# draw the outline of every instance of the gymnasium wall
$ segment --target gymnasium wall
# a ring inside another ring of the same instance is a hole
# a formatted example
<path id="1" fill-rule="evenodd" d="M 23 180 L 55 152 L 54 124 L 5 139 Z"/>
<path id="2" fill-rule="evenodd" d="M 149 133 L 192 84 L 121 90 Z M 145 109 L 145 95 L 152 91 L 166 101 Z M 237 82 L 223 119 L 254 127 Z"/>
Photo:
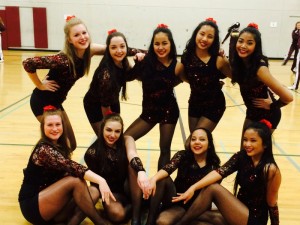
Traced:
<path id="1" fill-rule="evenodd" d="M 178 53 L 181 54 L 189 37 L 198 23 L 208 17 L 212 17 L 216 20 L 221 32 L 220 34 L 221 40 L 225 37 L 228 27 L 237 22 L 241 22 L 241 27 L 245 27 L 248 23 L 253 22 L 257 23 L 262 34 L 263 40 L 264 53 L 268 56 L 274 58 L 282 58 L 287 52 L 291 42 L 291 32 L 295 25 L 296 21 L 300 21 L 300 0 L 294 0 L 214 0 L 207 1 L 195 0 L 153 0 L 149 1 L 133 0 L 0 0 L 0 9 L 1 15 L 5 14 L 7 19 L 15 21 L 6 21 L 9 25 L 7 34 L 11 28 L 16 32 L 18 32 L 16 27 L 20 26 L 20 46 L 12 46 L 8 44 L 8 48 L 38 49 L 59 50 L 63 47 L 64 34 L 63 33 L 64 19 L 66 15 L 75 15 L 85 21 L 94 42 L 105 43 L 105 39 L 107 35 L 107 31 L 114 28 L 124 33 L 130 46 L 142 48 L 148 48 L 153 29 L 160 23 L 168 24 L 173 33 L 177 48 Z M 6 11 L 12 6 L 17 7 L 19 14 L 19 25 L 16 20 L 16 17 L 10 17 Z M 4 37 L 9 39 L 19 37 L 14 35 L 9 37 Z M 224 45 L 225 51 L 228 47 L 228 40 Z M 6 43 L 11 42 L 6 39 Z M 13 44 L 17 41 L 13 39 Z"/>

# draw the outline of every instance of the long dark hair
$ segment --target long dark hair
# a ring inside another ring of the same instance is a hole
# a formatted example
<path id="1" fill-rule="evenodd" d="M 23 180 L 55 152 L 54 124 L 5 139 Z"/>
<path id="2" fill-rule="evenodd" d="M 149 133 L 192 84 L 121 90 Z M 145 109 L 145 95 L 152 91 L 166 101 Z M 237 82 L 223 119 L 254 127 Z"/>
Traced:
<path id="1" fill-rule="evenodd" d="M 240 31 L 238 38 L 239 39 L 242 34 L 245 33 L 249 33 L 253 35 L 255 42 L 255 48 L 253 54 L 250 55 L 249 58 L 247 65 L 246 66 L 242 59 L 237 53 L 236 48 L 233 52 L 233 59 L 229 62 L 231 62 L 232 72 L 232 82 L 233 84 L 238 83 L 240 83 L 239 84 L 252 82 L 257 79 L 257 72 L 260 66 L 261 61 L 264 61 L 267 65 L 268 67 L 268 59 L 267 57 L 263 55 L 262 49 L 262 45 L 261 34 L 258 29 L 257 29 L 253 27 L 247 27 Z M 238 39 L 237 42 L 239 41 Z"/>
<path id="2" fill-rule="evenodd" d="M 191 56 L 195 54 L 196 48 L 196 44 L 195 40 L 198 33 L 202 26 L 207 25 L 213 27 L 215 31 L 214 40 L 208 51 L 211 56 L 218 56 L 220 48 L 219 29 L 216 23 L 213 22 L 208 20 L 209 21 L 204 21 L 199 24 L 194 30 L 190 39 L 188 40 L 184 51 L 182 57 L 187 60 L 191 58 Z"/>
<path id="3" fill-rule="evenodd" d="M 194 129 L 191 133 L 191 137 L 193 133 L 197 130 L 202 130 L 206 133 L 208 140 L 208 146 L 206 160 L 206 165 L 209 166 L 213 166 L 213 168 L 218 168 L 220 165 L 220 159 L 216 153 L 214 144 L 213 137 L 211 132 L 205 128 L 201 127 Z M 191 148 L 191 138 L 190 138 L 187 150 L 191 152 L 193 155 Z"/>
<path id="4" fill-rule="evenodd" d="M 127 57 L 128 53 L 128 46 L 127 41 L 123 33 L 119 32 L 116 31 L 108 35 L 106 41 L 106 49 L 102 59 L 99 64 L 99 65 L 95 71 L 94 77 L 95 76 L 100 76 L 96 74 L 101 74 L 105 76 L 105 72 L 104 74 L 102 73 L 104 69 L 108 69 L 109 72 L 111 76 L 110 83 L 112 91 L 113 90 L 117 89 L 117 73 L 118 69 L 115 64 L 109 50 L 109 48 L 112 38 L 117 37 L 122 37 L 126 45 L 127 53 L 126 51 L 126 56 L 122 61 L 122 66 L 124 71 L 128 71 L 130 69 L 130 65 Z M 127 100 L 126 87 L 126 80 L 124 75 L 124 78 L 122 82 L 121 99 L 123 100 Z M 95 89 L 98 89 L 98 85 L 97 88 Z M 91 88 L 93 88 L 92 85 Z"/>
<path id="5" fill-rule="evenodd" d="M 256 167 L 257 172 L 258 171 L 263 171 L 264 175 L 265 186 L 267 184 L 269 172 L 271 164 L 273 164 L 278 168 L 274 158 L 272 144 L 272 135 L 271 130 L 265 123 L 261 122 L 254 121 L 247 126 L 246 127 L 243 132 L 243 136 L 246 130 L 252 129 L 257 132 L 258 136 L 262 139 L 262 144 L 264 148 L 264 151 L 258 164 Z M 235 181 L 234 188 L 234 192 L 235 196 L 237 194 L 238 186 L 238 180 L 239 172 L 238 171 Z"/>
<path id="6" fill-rule="evenodd" d="M 100 166 L 100 170 L 101 172 L 107 168 L 107 163 L 108 163 L 105 157 L 102 156 L 106 155 L 105 151 L 108 147 L 106 143 L 103 135 L 104 131 L 104 128 L 107 122 L 111 121 L 115 121 L 120 123 L 122 128 L 121 131 L 119 139 L 117 140 L 115 144 L 116 144 L 115 149 L 116 147 L 117 158 L 119 159 L 118 163 L 119 171 L 122 173 L 126 173 L 127 169 L 127 157 L 125 143 L 124 136 L 123 131 L 124 133 L 124 125 L 123 121 L 121 117 L 118 113 L 111 113 L 113 114 L 106 115 L 101 123 L 96 146 L 96 155 L 99 160 L 100 160 L 98 164 Z"/>
<path id="7" fill-rule="evenodd" d="M 173 36 L 171 31 L 168 27 L 164 26 L 166 27 L 157 27 L 153 32 L 153 33 L 149 47 L 148 52 L 145 59 L 146 63 L 145 64 L 147 68 L 148 69 L 144 69 L 149 72 L 142 75 L 144 78 L 147 77 L 147 73 L 148 74 L 152 76 L 152 74 L 156 68 L 156 66 L 158 62 L 157 55 L 155 54 L 154 47 L 154 40 L 156 35 L 161 32 L 167 35 L 168 38 L 170 42 L 171 47 L 169 55 L 169 59 L 173 59 L 172 60 L 176 59 L 177 55 L 176 45 L 175 44 Z"/>
<path id="8" fill-rule="evenodd" d="M 54 109 L 56 108 L 53 109 L 44 111 L 44 112 L 41 119 L 40 127 L 41 137 L 39 141 L 40 142 L 44 142 L 51 145 L 65 157 L 70 159 L 71 157 L 72 151 L 70 147 L 69 147 L 67 135 L 67 128 L 62 111 L 59 109 Z M 54 116 L 52 115 L 56 115 L 60 117 L 62 121 L 63 132 L 61 136 L 59 138 L 57 142 L 58 145 L 55 146 L 52 142 L 52 140 L 48 138 L 45 134 L 44 128 L 45 126 L 45 118 L 49 116 Z"/>

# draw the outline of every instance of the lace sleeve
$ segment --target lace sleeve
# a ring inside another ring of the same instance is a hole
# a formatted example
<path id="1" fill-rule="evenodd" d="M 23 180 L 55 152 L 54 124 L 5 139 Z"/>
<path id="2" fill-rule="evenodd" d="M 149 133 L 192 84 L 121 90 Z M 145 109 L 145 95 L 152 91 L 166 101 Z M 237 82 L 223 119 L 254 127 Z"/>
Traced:
<path id="1" fill-rule="evenodd" d="M 90 147 L 89 147 L 84 156 L 84 159 L 88 168 L 95 172 L 97 172 L 97 162 L 99 163 L 96 158 L 96 154 L 95 143 Z"/>
<path id="2" fill-rule="evenodd" d="M 60 171 L 64 171 L 69 174 L 78 177 L 83 178 L 85 173 L 88 169 L 88 168 L 70 159 L 65 158 L 59 151 L 55 150 L 52 146 L 44 144 L 38 147 L 33 155 L 33 162 L 37 165 L 43 166 L 48 169 Z"/>
<path id="3" fill-rule="evenodd" d="M 31 58 L 27 58 L 27 59 L 23 61 L 23 66 L 26 72 L 31 73 L 37 72 L 35 71 L 38 69 L 44 69 L 63 68 L 67 68 L 69 67 L 69 63 L 67 57 L 63 54 L 55 54 L 57 55 L 45 56 L 40 56 Z"/>
<path id="4" fill-rule="evenodd" d="M 145 64 L 144 60 L 142 61 L 136 61 L 134 66 L 132 67 L 134 68 L 132 68 L 126 72 L 126 81 L 132 81 L 136 79 L 140 81 L 141 81 L 142 71 L 143 73 L 144 68 L 144 64 Z"/>
<path id="5" fill-rule="evenodd" d="M 117 86 L 116 84 L 113 84 L 112 76 L 108 68 L 105 68 L 101 70 L 99 76 L 100 77 L 99 82 L 100 97 L 102 105 L 105 106 L 109 106 L 118 101 L 119 96 L 119 92 L 116 90 Z"/>
<path id="6" fill-rule="evenodd" d="M 237 152 L 239 153 L 236 153 L 222 166 L 215 170 L 223 177 L 223 178 L 228 176 L 238 170 L 238 164 L 239 156 L 241 152 Z"/>
<path id="7" fill-rule="evenodd" d="M 270 217 L 271 225 L 279 225 L 279 210 L 277 204 L 276 205 L 272 207 L 270 205 L 269 208 L 269 213 Z"/>
<path id="8" fill-rule="evenodd" d="M 169 163 L 166 164 L 162 169 L 166 171 L 169 175 L 171 174 L 177 169 L 181 162 L 184 156 L 184 154 L 185 150 L 181 150 L 183 151 L 178 151 L 172 158 Z"/>

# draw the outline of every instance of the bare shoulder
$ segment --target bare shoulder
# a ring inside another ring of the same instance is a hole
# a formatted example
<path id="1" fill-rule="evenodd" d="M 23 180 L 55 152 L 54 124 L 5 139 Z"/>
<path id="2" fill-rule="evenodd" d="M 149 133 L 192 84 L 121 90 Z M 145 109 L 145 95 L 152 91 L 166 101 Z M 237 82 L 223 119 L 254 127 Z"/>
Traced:
<path id="1" fill-rule="evenodd" d="M 265 171 L 267 170 L 269 171 L 268 175 L 268 179 L 272 179 L 278 177 L 276 178 L 281 178 L 281 174 L 279 169 L 278 166 L 273 163 L 270 163 L 265 166 Z"/>

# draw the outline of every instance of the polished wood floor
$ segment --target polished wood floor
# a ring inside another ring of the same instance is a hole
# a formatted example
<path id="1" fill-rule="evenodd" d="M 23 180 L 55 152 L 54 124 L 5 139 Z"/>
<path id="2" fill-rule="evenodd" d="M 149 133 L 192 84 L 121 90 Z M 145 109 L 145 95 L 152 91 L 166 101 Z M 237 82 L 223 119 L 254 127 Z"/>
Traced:
<path id="1" fill-rule="evenodd" d="M 23 178 L 22 169 L 26 166 L 28 158 L 33 147 L 39 138 L 39 124 L 30 110 L 29 99 L 34 86 L 24 70 L 21 63 L 23 59 L 36 55 L 52 54 L 48 52 L 13 51 L 4 51 L 4 62 L 0 64 L 0 172 L 0 223 L 7 225 L 29 225 L 22 216 L 17 200 L 19 188 Z M 300 100 L 299 91 L 292 91 L 295 101 L 282 109 L 282 120 L 277 130 L 274 134 L 274 152 L 283 177 L 279 195 L 280 220 L 282 225 L 298 225 L 300 221 L 300 145 Z M 229 80 L 226 80 L 223 90 L 227 101 L 227 109 L 222 119 L 213 134 L 215 145 L 222 162 L 226 161 L 232 153 L 238 151 L 242 125 L 245 115 L 245 107 L 239 93 L 238 86 L 232 86 Z M 65 109 L 69 116 L 77 138 L 78 148 L 73 155 L 73 159 L 83 163 L 83 154 L 91 142 L 95 137 L 84 112 L 82 101 L 91 80 L 93 71 L 100 61 L 100 57 L 94 57 L 92 61 L 91 74 L 78 81 L 70 92 L 64 104 Z M 156 172 L 157 160 L 159 152 L 159 137 L 158 126 L 137 142 L 138 151 L 150 176 Z M 188 134 L 187 113 L 187 104 L 189 93 L 189 88 L 187 84 L 181 84 L 175 88 L 181 114 L 181 123 L 178 123 L 173 140 L 172 149 L 173 153 L 183 148 L 183 137 Z M 129 101 L 121 103 L 121 111 L 126 127 L 138 117 L 141 112 L 141 102 L 142 98 L 141 83 L 134 81 L 128 84 Z M 285 66 L 281 66 L 281 61 L 271 61 L 270 68 L 274 76 L 287 86 L 291 85 L 294 78 L 290 70 L 291 61 Z M 234 177 L 232 176 L 223 181 L 223 185 L 232 190 Z M 39 71 L 41 77 L 45 75 L 47 71 Z M 92 224 L 87 220 L 81 224 Z"/>

